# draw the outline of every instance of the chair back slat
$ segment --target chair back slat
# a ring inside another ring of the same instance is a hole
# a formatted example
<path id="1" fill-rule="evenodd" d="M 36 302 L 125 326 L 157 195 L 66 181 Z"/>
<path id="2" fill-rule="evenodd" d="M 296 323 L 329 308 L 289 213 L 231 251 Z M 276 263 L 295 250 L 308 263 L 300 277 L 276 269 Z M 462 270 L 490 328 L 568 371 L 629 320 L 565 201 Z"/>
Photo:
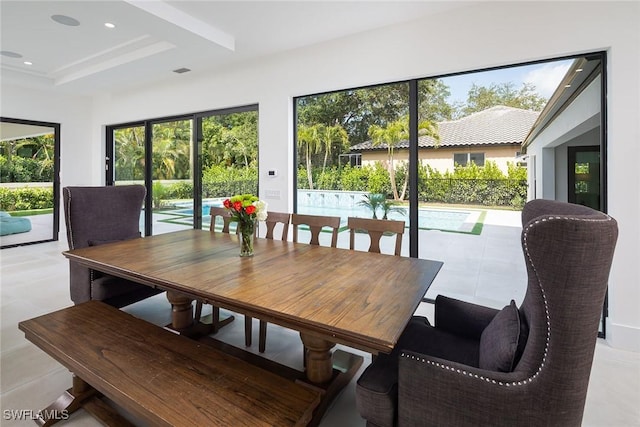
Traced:
<path id="1" fill-rule="evenodd" d="M 285 242 L 288 238 L 288 230 L 289 228 L 291 215 L 289 213 L 275 212 L 267 212 L 267 218 L 265 222 L 266 226 L 266 233 L 265 238 L 274 240 L 274 230 L 277 224 L 282 224 L 281 240 Z"/>
<path id="2" fill-rule="evenodd" d="M 370 238 L 369 252 L 380 253 L 380 240 L 385 233 L 392 233 L 396 235 L 394 255 L 399 256 L 401 252 L 402 239 L 406 222 L 402 221 L 377 219 L 372 219 L 348 217 L 348 226 L 350 234 L 350 249 L 354 250 L 355 234 L 357 230 L 366 231 Z"/>
<path id="3" fill-rule="evenodd" d="M 216 217 L 220 216 L 223 220 L 223 224 L 222 233 L 230 233 L 230 228 L 231 218 L 229 212 L 226 208 L 222 207 L 210 207 L 211 222 L 210 229 L 211 233 L 215 233 L 215 225 Z"/>
<path id="4" fill-rule="evenodd" d="M 311 239 L 309 243 L 313 245 L 319 245 L 319 237 L 320 233 L 324 227 L 328 227 L 332 229 L 331 247 L 337 247 L 337 241 L 338 233 L 340 226 L 340 217 L 330 216 L 323 216 L 300 214 L 295 213 L 291 215 L 291 223 L 293 226 L 293 241 L 298 243 L 298 227 L 301 225 L 305 225 L 309 227 L 311 234 Z"/>

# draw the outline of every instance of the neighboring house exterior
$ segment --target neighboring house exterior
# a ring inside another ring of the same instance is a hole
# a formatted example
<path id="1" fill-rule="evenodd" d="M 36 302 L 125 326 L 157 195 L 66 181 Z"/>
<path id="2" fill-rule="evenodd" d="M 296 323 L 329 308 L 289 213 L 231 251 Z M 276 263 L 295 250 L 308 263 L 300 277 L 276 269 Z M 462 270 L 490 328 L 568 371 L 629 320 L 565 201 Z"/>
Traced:
<path id="1" fill-rule="evenodd" d="M 552 96 L 524 141 L 523 148 L 528 166 L 529 199 L 543 198 L 581 204 L 606 212 L 606 173 L 605 144 L 602 123 L 601 99 L 603 98 L 602 65 L 598 56 L 574 61 L 556 91 Z"/>
<path id="2" fill-rule="evenodd" d="M 428 136 L 419 136 L 418 141 L 420 161 L 441 172 L 453 171 L 455 164 L 466 165 L 472 162 L 481 167 L 487 161 L 493 161 L 506 175 L 508 163 L 517 163 L 521 150 L 521 145 L 539 116 L 539 112 L 504 106 L 495 106 L 457 120 L 440 122 L 437 125 L 440 141 Z M 362 165 L 372 164 L 379 160 L 385 164 L 388 158 L 386 143 L 376 146 L 369 140 L 351 147 L 351 154 L 358 153 L 362 156 L 360 160 Z M 407 162 L 409 157 L 408 140 L 397 143 L 394 149 L 394 162 Z"/>

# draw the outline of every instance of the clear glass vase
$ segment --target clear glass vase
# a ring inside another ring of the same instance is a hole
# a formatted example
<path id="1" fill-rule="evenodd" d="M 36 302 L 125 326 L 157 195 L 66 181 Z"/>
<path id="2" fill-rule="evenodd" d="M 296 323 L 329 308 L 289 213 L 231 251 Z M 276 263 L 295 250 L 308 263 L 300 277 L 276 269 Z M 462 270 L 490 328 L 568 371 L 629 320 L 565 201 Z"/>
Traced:
<path id="1" fill-rule="evenodd" d="M 240 244 L 240 257 L 250 257 L 254 255 L 254 240 L 256 223 L 255 219 L 251 221 L 242 221 L 238 222 L 238 232 Z"/>

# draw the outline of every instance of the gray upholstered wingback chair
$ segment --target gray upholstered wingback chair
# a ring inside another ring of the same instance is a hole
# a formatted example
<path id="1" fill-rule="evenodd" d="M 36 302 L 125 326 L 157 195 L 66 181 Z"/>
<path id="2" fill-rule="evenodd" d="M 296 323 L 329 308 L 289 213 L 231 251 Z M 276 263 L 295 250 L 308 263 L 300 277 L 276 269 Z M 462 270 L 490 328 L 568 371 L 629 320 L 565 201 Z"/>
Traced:
<path id="1" fill-rule="evenodd" d="M 581 424 L 600 318 L 618 231 L 616 221 L 607 215 L 583 206 L 547 200 L 535 200 L 526 204 L 522 213 L 523 228 L 521 237 L 528 278 L 525 298 L 519 309 L 513 301 L 501 311 L 439 296 L 435 304 L 435 325 L 431 326 L 425 317 L 412 318 L 391 354 L 378 356 L 359 378 L 356 389 L 357 408 L 369 426 L 577 426 Z"/>
<path id="2" fill-rule="evenodd" d="M 63 201 L 68 244 L 70 249 L 76 249 L 140 237 L 139 225 L 140 215 L 146 192 L 145 187 L 138 185 L 128 185 L 124 186 L 92 187 L 63 187 Z M 77 304 L 91 300 L 100 300 L 116 307 L 123 307 L 161 292 L 153 288 L 97 272 L 70 261 L 70 293 L 72 301 Z"/>

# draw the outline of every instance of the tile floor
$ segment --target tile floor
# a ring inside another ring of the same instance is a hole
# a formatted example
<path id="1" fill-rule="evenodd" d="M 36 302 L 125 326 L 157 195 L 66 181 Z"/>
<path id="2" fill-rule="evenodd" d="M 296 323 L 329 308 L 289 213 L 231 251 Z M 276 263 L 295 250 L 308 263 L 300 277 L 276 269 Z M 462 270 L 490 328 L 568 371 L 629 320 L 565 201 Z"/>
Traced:
<path id="1" fill-rule="evenodd" d="M 0 250 L 1 279 L 0 294 L 0 381 L 2 414 L 0 425 L 9 427 L 34 425 L 33 421 L 10 419 L 13 411 L 20 410 L 37 412 L 58 397 L 62 391 L 70 386 L 70 375 L 67 370 L 25 339 L 16 326 L 19 321 L 71 305 L 68 294 L 68 265 L 61 252 L 67 249 L 66 242 L 62 241 Z M 504 306 L 512 298 L 519 302 L 523 298 L 525 273 L 519 241 L 519 217 L 512 212 L 489 211 L 482 236 L 427 231 L 420 234 L 421 243 L 426 242 L 420 256 L 445 261 L 445 265 L 428 293 L 432 297 L 440 293 L 496 307 Z M 598 340 L 584 415 L 583 426 L 631 427 L 640 425 L 640 354 L 613 349 L 602 340 Z M 302 358 L 300 340 L 295 332 L 269 324 L 266 356 L 299 369 Z M 355 408 L 354 385 L 352 380 L 321 421 L 323 427 L 365 426 Z M 167 324 L 170 318 L 168 303 L 163 295 L 159 295 L 125 309 L 130 312 L 156 324 Z M 243 347 L 243 322 L 240 314 L 238 320 L 222 330 L 216 337 L 231 344 Z M 98 422 L 82 411 L 77 411 L 65 424 L 75 426 L 98 426 Z M 431 317 L 431 304 L 421 304 L 417 312 Z M 345 248 L 349 241 L 346 233 L 341 233 L 338 245 Z M 254 346 L 249 350 L 257 351 L 257 321 L 254 319 Z M 365 366 L 370 360 L 369 355 L 358 352 L 365 356 Z"/>

